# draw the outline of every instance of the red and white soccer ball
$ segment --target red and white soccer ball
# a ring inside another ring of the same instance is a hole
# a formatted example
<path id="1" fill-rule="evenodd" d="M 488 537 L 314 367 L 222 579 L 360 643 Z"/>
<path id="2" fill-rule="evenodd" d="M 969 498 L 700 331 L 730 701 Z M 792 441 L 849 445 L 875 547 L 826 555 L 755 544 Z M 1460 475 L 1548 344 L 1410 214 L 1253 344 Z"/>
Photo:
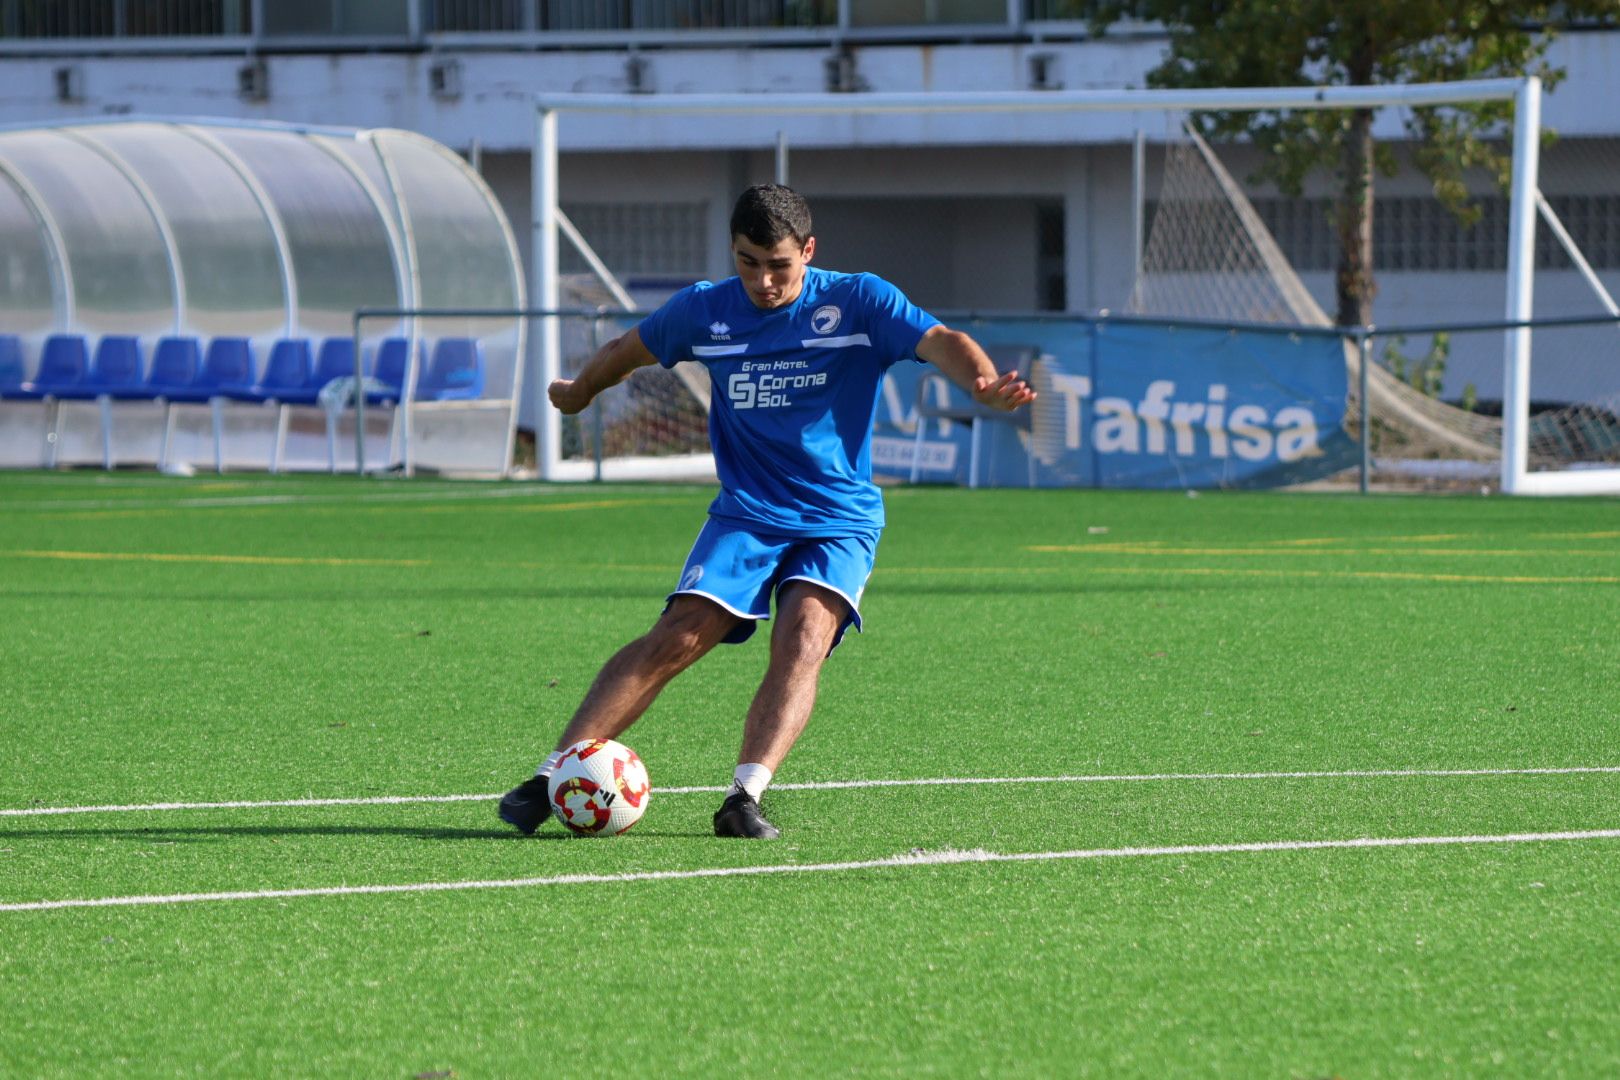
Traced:
<path id="1" fill-rule="evenodd" d="M 577 834 L 591 836 L 617 835 L 631 828 L 643 815 L 650 797 L 650 785 L 646 767 L 632 749 L 614 740 L 585 740 L 568 747 L 550 777 L 549 792 L 553 811 L 563 824 Z"/>

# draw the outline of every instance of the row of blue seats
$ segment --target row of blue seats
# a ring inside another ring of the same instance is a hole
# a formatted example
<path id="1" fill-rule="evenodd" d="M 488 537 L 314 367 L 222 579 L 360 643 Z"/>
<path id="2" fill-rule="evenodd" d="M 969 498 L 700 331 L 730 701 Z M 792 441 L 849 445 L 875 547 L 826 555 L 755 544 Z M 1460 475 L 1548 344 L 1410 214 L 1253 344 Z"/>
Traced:
<path id="1" fill-rule="evenodd" d="M 261 372 L 250 340 L 240 337 L 216 337 L 204 347 L 198 338 L 175 336 L 158 339 L 148 368 L 140 338 L 113 334 L 101 337 L 92 353 L 84 336 L 54 335 L 45 340 L 36 377 L 26 380 L 20 338 L 0 334 L 0 398 L 37 400 L 160 399 L 171 402 L 202 402 L 217 398 L 289 404 L 315 404 L 321 389 L 335 379 L 355 376 L 354 342 L 349 338 L 326 338 L 315 351 L 308 339 L 285 339 L 274 342 Z M 416 400 L 462 400 L 482 397 L 486 370 L 481 345 L 475 338 L 441 338 L 433 345 L 430 362 L 418 364 Z M 397 401 L 402 393 L 409 359 L 409 340 L 396 337 L 382 340 L 365 375 L 376 389 L 367 400 Z"/>

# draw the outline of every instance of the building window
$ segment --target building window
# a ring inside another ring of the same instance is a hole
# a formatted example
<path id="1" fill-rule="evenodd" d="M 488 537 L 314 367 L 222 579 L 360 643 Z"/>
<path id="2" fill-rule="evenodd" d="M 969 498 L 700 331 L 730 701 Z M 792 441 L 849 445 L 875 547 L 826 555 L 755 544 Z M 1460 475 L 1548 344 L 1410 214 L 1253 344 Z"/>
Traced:
<path id="1" fill-rule="evenodd" d="M 1502 195 L 1478 199 L 1479 219 L 1468 227 L 1434 198 L 1402 196 L 1376 199 L 1373 217 L 1373 248 L 1375 272 L 1504 271 L 1508 263 L 1509 200 Z M 1337 268 L 1339 245 L 1333 222 L 1334 202 L 1326 198 L 1300 199 L 1262 198 L 1253 200 L 1254 208 L 1291 264 L 1298 272 L 1331 271 Z M 1620 269 L 1620 195 L 1554 195 L 1547 199 L 1583 255 L 1596 270 Z M 1562 270 L 1574 265 L 1549 229 L 1538 222 L 1535 259 L 1537 269 Z"/>
<path id="2" fill-rule="evenodd" d="M 562 209 L 602 261 L 614 274 L 654 274 L 702 277 L 708 265 L 707 250 L 708 207 L 706 203 L 633 204 L 564 203 Z M 571 243 L 561 243 L 560 266 L 563 273 L 580 273 L 590 269 Z"/>

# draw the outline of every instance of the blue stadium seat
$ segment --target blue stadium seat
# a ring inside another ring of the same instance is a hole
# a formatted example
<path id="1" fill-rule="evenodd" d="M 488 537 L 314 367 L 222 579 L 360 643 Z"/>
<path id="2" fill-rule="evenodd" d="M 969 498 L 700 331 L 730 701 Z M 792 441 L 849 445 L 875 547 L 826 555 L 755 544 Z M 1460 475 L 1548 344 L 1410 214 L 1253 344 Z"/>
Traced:
<path id="1" fill-rule="evenodd" d="M 97 344 L 89 376 L 79 391 L 67 396 L 75 398 L 95 398 L 99 404 L 102 435 L 103 467 L 109 470 L 114 466 L 112 446 L 113 412 L 110 403 L 115 399 L 133 399 L 149 397 L 149 391 L 144 382 L 144 355 L 139 338 L 127 335 L 105 335 Z"/>
<path id="2" fill-rule="evenodd" d="M 64 399 L 81 398 L 90 375 L 89 354 L 85 338 L 78 335 L 52 335 L 46 339 L 42 351 L 39 369 L 34 380 L 23 387 L 19 396 L 46 400 L 45 457 L 47 467 L 55 467 L 60 440 L 60 402 Z"/>
<path id="3" fill-rule="evenodd" d="M 480 343 L 474 338 L 443 338 L 435 344 L 431 363 L 419 382 L 416 397 L 420 400 L 467 400 L 480 398 L 483 393 L 485 377 L 484 357 Z"/>
<path id="4" fill-rule="evenodd" d="M 317 389 L 313 384 L 313 353 L 308 339 L 279 339 L 273 345 L 262 376 L 251 390 L 251 398 L 277 407 L 278 411 L 269 464 L 270 473 L 278 473 L 288 430 L 290 406 L 312 404 L 316 399 Z"/>
<path id="5" fill-rule="evenodd" d="M 79 394 L 90 376 L 89 353 L 85 338 L 77 335 L 53 335 L 46 339 L 42 352 L 39 370 L 32 384 L 32 396 L 57 398 Z"/>
<path id="6" fill-rule="evenodd" d="M 155 348 L 147 379 L 147 387 L 152 396 L 172 400 L 178 399 L 192 392 L 202 367 L 202 350 L 197 338 L 173 336 L 160 339 Z"/>
<path id="7" fill-rule="evenodd" d="M 353 338 L 333 337 L 323 340 L 317 356 L 315 373 L 310 385 L 316 391 L 336 378 L 351 377 L 356 374 Z"/>
<path id="8" fill-rule="evenodd" d="M 308 339 L 283 339 L 274 342 L 261 379 L 252 387 L 252 394 L 256 399 L 291 404 L 313 402 L 316 390 L 311 386 L 313 373 L 313 353 Z"/>
<path id="9" fill-rule="evenodd" d="M 317 356 L 316 371 L 311 382 L 312 400 L 318 400 L 319 390 L 335 380 L 354 377 L 356 373 L 354 342 L 350 337 L 331 337 L 323 340 Z M 336 472 L 336 431 L 338 414 L 342 409 L 342 404 L 330 403 L 326 409 L 326 422 L 330 471 Z"/>
<path id="10" fill-rule="evenodd" d="M 398 337 L 389 337 L 380 342 L 374 365 L 373 377 L 388 387 L 392 394 L 376 395 L 391 400 L 399 400 L 408 368 L 409 340 Z"/>
<path id="11" fill-rule="evenodd" d="M 380 343 L 371 377 L 386 388 L 367 393 L 367 401 L 382 404 L 391 404 L 401 400 L 409 366 L 411 341 L 416 340 L 417 356 L 417 378 L 419 387 L 425 368 L 425 343 L 420 339 L 409 339 L 401 337 L 389 337 Z"/>
<path id="12" fill-rule="evenodd" d="M 144 381 L 144 355 L 139 339 L 133 336 L 109 335 L 101 338 L 96 349 L 90 375 L 85 386 L 86 396 L 122 398 L 137 398 L 150 396 Z"/>
<path id="13" fill-rule="evenodd" d="M 219 337 L 211 340 L 206 352 L 202 369 L 195 383 L 195 392 L 202 394 L 204 398 L 251 395 L 255 377 L 255 362 L 251 344 L 248 339 L 239 337 Z"/>

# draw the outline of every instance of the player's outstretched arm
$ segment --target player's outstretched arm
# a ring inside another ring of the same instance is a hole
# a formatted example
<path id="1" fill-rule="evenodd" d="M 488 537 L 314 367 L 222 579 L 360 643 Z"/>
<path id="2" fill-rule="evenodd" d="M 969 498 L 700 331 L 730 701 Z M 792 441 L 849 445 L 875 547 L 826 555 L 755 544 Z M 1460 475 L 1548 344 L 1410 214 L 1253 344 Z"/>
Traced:
<path id="1" fill-rule="evenodd" d="M 1004 411 L 1011 411 L 1034 400 L 1037 392 L 1015 371 L 998 373 L 993 362 L 978 343 L 967 334 L 938 325 L 925 333 L 915 349 L 918 357 L 935 365 L 954 382 L 970 393 L 976 402 L 984 406 Z"/>
<path id="2" fill-rule="evenodd" d="M 573 379 L 557 379 L 548 386 L 548 395 L 553 405 L 562 413 L 572 415 L 583 411 L 599 393 L 619 383 L 637 368 L 658 363 L 643 343 L 636 328 L 604 344 L 585 364 Z"/>

